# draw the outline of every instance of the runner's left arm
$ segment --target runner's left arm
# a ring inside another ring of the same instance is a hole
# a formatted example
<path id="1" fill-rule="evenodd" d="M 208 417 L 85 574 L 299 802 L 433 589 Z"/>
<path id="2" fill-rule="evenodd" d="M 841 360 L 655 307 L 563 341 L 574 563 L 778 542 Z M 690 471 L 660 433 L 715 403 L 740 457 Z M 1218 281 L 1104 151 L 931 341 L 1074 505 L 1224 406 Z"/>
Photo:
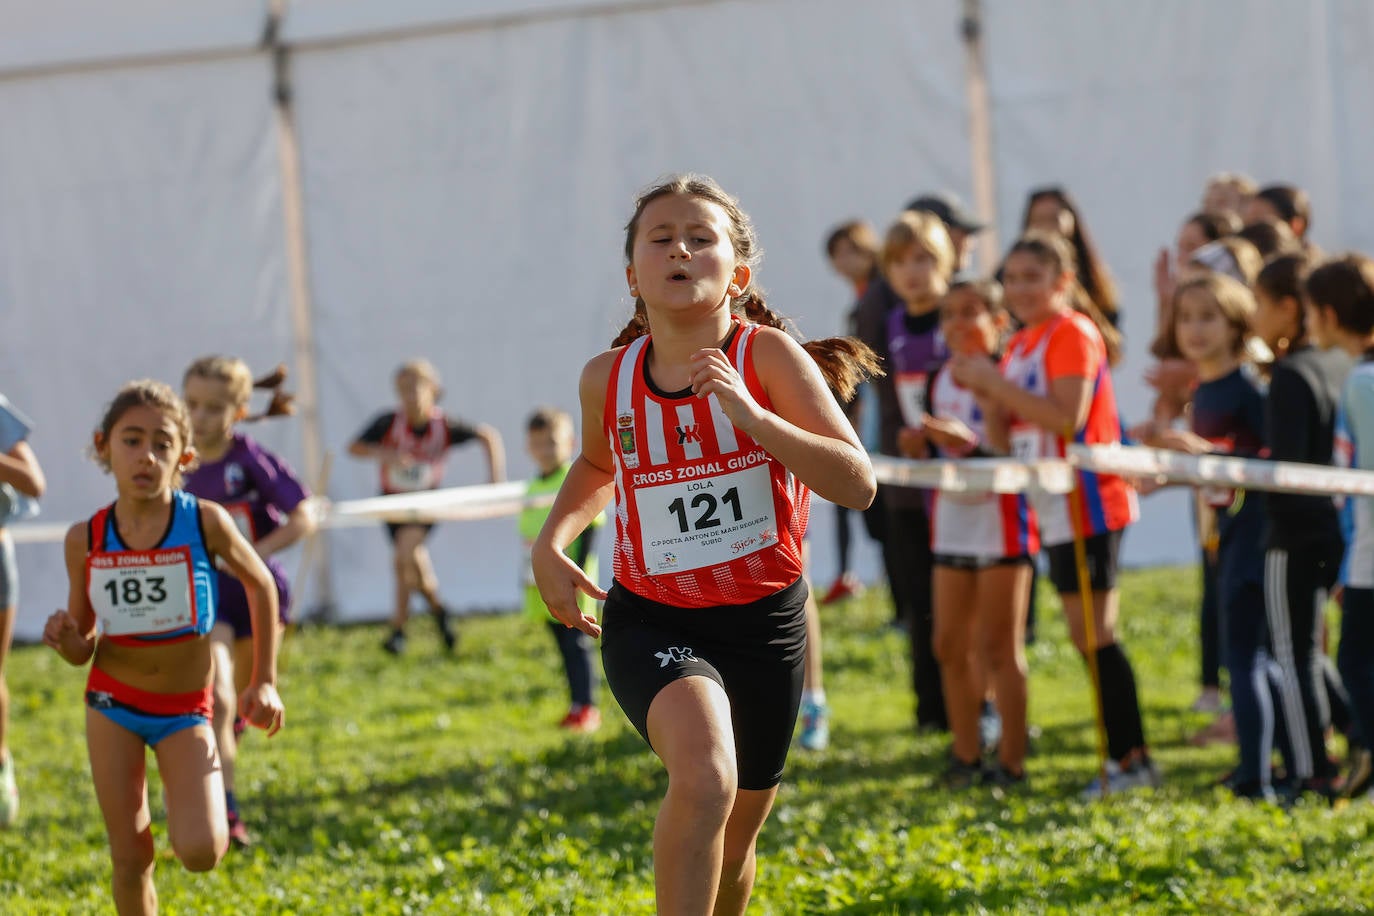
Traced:
<path id="1" fill-rule="evenodd" d="M 279 612 L 276 586 L 264 561 L 239 531 L 226 510 L 216 504 L 201 499 L 200 504 L 207 549 L 243 584 L 249 605 L 253 636 L 253 672 L 249 686 L 239 701 L 243 716 L 253 725 L 274 734 L 284 724 L 284 709 L 276 690 L 277 673 L 276 666 L 280 635 L 278 626 Z"/>

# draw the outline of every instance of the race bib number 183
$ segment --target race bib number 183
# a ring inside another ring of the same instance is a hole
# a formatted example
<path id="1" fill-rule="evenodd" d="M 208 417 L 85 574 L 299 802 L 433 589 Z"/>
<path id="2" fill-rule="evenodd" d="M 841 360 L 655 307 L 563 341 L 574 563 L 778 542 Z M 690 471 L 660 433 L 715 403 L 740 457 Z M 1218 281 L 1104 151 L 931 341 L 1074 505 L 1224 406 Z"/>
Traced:
<path id="1" fill-rule="evenodd" d="M 198 616 L 193 596 L 190 549 L 186 546 L 148 551 L 127 551 L 99 554 L 90 558 L 88 594 L 103 633 L 112 636 L 153 636 L 195 626 Z"/>

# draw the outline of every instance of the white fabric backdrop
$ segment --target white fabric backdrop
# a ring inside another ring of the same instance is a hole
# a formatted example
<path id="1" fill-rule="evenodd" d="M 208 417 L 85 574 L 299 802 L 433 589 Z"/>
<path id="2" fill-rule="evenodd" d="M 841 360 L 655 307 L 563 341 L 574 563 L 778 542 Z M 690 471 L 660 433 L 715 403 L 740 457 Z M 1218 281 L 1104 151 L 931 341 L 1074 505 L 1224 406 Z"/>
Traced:
<path id="1" fill-rule="evenodd" d="M 820 0 L 768 0 L 536 22 L 301 53 L 295 66 L 326 441 L 338 453 L 374 412 L 392 403 L 391 373 L 402 359 L 420 352 L 434 359 L 446 381 L 446 406 L 456 415 L 496 425 L 507 443 L 511 476 L 527 476 L 523 422 L 532 406 L 547 402 L 574 412 L 580 366 L 608 342 L 629 315 L 621 252 L 634 192 L 661 174 L 690 168 L 714 174 L 754 215 L 767 255 L 758 276 L 777 307 L 813 335 L 838 331 L 848 293 L 829 277 L 820 249 L 827 228 L 851 214 L 886 220 L 921 187 L 967 184 L 960 61 L 954 4 L 920 15 L 901 0 L 838 5 Z M 443 526 L 430 543 L 446 595 L 459 605 L 511 605 L 516 595 L 518 548 L 510 520 Z M 375 614 L 391 603 L 388 557 L 380 528 L 331 535 L 335 590 L 342 615 Z M 343 457 L 334 476 L 336 498 L 372 494 L 376 470 Z M 454 483 L 480 480 L 479 455 L 461 451 L 448 479 Z M 829 511 L 817 510 L 818 561 L 832 555 Z M 680 40 L 687 33 L 717 36 L 713 44 Z M 891 111 L 920 113 L 920 117 L 887 117 Z"/>
<path id="2" fill-rule="evenodd" d="M 265 367 L 290 357 L 290 324 L 286 305 L 278 166 L 269 107 L 269 69 L 259 56 L 202 63 L 146 66 L 0 81 L 0 112 L 4 112 L 5 140 L 0 146 L 0 313 L 4 326 L 0 389 L 38 425 L 31 441 L 50 482 L 40 521 L 84 518 L 115 495 L 110 482 L 83 454 L 105 405 L 126 379 L 151 376 L 178 383 L 186 363 L 201 352 L 230 352 Z M 67 604 L 61 545 L 19 546 L 21 580 L 20 637 L 36 636 L 50 611 Z M 290 422 L 253 431 L 297 460 L 299 429 Z"/>
<path id="3" fill-rule="evenodd" d="M 1313 201 L 1313 238 L 1323 248 L 1374 250 L 1374 174 L 1366 154 L 1374 140 L 1374 109 L 1363 87 L 1374 85 L 1374 75 L 1365 44 L 1374 32 L 1374 5 L 1353 0 L 1319 0 L 1301 5 L 1275 0 L 1234 3 L 1199 3 L 1171 0 L 1150 3 L 988 0 L 986 28 L 1001 234 L 1004 241 L 1016 238 L 1028 189 L 1057 182 L 1071 191 L 1119 285 L 1128 356 L 1116 375 L 1118 396 L 1127 422 L 1147 416 L 1151 392 L 1140 382 L 1154 328 L 1153 255 L 1162 245 L 1171 248 L 1182 219 L 1198 205 L 1207 176 L 1222 170 L 1246 172 L 1262 184 L 1283 180 L 1307 188 Z M 1181 491 L 1144 499 L 1142 522 L 1125 538 L 1124 559 L 1133 565 L 1184 561 L 1192 556 L 1187 501 Z"/>

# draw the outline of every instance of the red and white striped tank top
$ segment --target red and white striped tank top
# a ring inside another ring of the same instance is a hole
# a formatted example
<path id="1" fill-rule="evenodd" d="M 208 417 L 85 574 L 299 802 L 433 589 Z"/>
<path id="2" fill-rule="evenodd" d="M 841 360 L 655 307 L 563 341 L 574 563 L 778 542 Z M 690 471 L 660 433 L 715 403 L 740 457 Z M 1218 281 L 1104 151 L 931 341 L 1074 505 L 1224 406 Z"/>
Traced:
<path id="1" fill-rule="evenodd" d="M 439 485 L 443 472 L 445 455 L 449 445 L 448 425 L 443 411 L 436 405 L 422 435 L 412 430 L 402 409 L 398 409 L 391 425 L 383 436 L 382 443 L 408 456 L 412 461 L 408 464 L 383 462 L 380 469 L 382 492 L 386 494 L 406 493 L 434 489 Z"/>
<path id="2" fill-rule="evenodd" d="M 688 391 L 665 396 L 648 384 L 646 362 L 651 338 L 644 335 L 625 347 L 614 362 L 608 386 L 604 428 L 616 465 L 616 539 L 612 565 L 615 579 L 641 597 L 679 607 L 706 607 L 750 603 L 787 587 L 802 574 L 801 544 L 809 513 L 809 490 L 780 463 L 729 421 L 714 395 L 699 399 Z M 759 326 L 737 321 L 723 350 L 760 406 L 773 409 L 753 368 L 752 348 Z"/>

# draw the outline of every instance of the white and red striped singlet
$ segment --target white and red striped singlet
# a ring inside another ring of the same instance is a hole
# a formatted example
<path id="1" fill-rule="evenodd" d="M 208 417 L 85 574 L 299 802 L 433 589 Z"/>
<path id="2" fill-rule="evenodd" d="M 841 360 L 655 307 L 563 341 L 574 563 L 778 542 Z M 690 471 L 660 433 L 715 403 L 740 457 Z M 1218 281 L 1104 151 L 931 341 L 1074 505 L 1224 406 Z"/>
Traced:
<path id="1" fill-rule="evenodd" d="M 729 421 L 714 395 L 699 399 L 689 391 L 667 396 L 649 387 L 646 364 L 651 339 L 644 335 L 625 347 L 614 362 L 608 386 L 604 428 L 616 465 L 616 537 L 613 566 L 614 578 L 637 595 L 677 607 L 707 607 L 750 603 L 791 585 L 802 573 L 801 544 L 809 513 L 809 491 L 790 471 Z M 752 348 L 759 326 L 737 321 L 723 349 L 757 402 L 767 410 L 773 409 L 753 366 Z"/>
<path id="2" fill-rule="evenodd" d="M 1036 554 L 1039 550 L 1038 528 L 1025 494 L 965 493 L 937 491 L 933 492 L 934 511 L 931 516 L 932 550 L 934 554 L 952 557 L 984 559 L 1012 558 Z M 933 416 L 958 418 L 982 440 L 986 441 L 986 422 L 972 392 L 955 383 L 948 361 L 937 371 L 930 390 L 930 411 Z"/>
<path id="3" fill-rule="evenodd" d="M 442 410 L 435 406 L 422 435 L 418 435 L 410 427 L 403 409 L 398 409 L 391 425 L 383 436 L 382 444 L 410 457 L 414 463 L 407 465 L 383 462 L 380 469 L 382 492 L 386 494 L 408 493 L 436 488 L 442 478 L 445 454 L 449 446 L 449 433 L 447 420 Z"/>

